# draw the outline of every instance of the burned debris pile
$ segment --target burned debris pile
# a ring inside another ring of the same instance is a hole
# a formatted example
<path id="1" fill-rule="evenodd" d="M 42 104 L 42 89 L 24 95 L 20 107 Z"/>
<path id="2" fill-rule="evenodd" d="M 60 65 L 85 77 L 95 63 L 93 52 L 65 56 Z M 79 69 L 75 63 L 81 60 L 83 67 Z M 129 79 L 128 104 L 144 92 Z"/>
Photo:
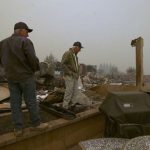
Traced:
<path id="1" fill-rule="evenodd" d="M 47 72 L 46 65 L 48 65 L 44 63 L 40 66 L 44 66 L 43 69 L 35 74 L 36 80 L 36 84 L 37 88 L 36 93 L 37 102 L 39 103 L 40 111 L 42 122 L 46 122 L 60 118 L 63 118 L 68 120 L 76 118 L 78 113 L 85 111 L 94 107 L 98 107 L 101 103 L 103 99 L 102 98 L 101 96 L 92 91 L 88 88 L 84 88 L 84 87 L 81 82 L 80 84 L 79 91 L 78 95 L 76 95 L 76 104 L 75 106 L 68 109 L 64 109 L 62 106 L 63 99 L 65 91 L 65 87 L 64 80 L 62 76 L 63 75 L 54 75 L 49 72 Z M 0 117 L 3 118 L 0 122 L 0 126 L 1 130 L 0 129 L 0 134 L 9 132 L 13 130 L 13 127 L 11 123 L 11 118 L 10 99 L 10 95 L 8 87 L 8 84 L 4 74 L 2 74 L 3 78 L 0 78 Z M 22 108 L 24 120 L 24 126 L 25 128 L 30 126 L 29 121 L 29 116 L 24 100 L 22 100 Z M 45 66 L 45 70 L 44 72 L 44 68 Z"/>

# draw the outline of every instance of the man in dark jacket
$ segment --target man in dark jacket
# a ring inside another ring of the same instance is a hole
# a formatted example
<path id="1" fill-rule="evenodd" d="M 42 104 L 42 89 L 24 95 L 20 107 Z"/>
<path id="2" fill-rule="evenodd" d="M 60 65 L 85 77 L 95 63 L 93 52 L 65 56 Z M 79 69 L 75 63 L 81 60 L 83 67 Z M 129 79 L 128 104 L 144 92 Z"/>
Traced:
<path id="1" fill-rule="evenodd" d="M 33 44 L 30 39 L 26 38 L 28 37 L 28 33 L 33 31 L 23 22 L 20 22 L 15 24 L 14 29 L 14 34 L 11 36 L 5 39 L 0 42 L 0 62 L 4 68 L 5 69 L 5 73 L 8 80 L 8 84 L 10 92 L 10 99 L 12 114 L 12 118 L 14 126 L 14 132 L 16 136 L 21 136 L 23 132 L 23 128 L 22 113 L 21 109 L 22 99 L 22 95 L 29 111 L 32 125 L 32 129 L 39 130 L 45 129 L 49 125 L 40 122 L 39 112 L 38 107 L 36 100 L 36 88 L 34 79 L 34 75 L 35 71 L 39 70 L 39 61 L 37 57 L 36 56 Z"/>
<path id="2" fill-rule="evenodd" d="M 66 89 L 63 101 L 63 107 L 67 109 L 71 106 L 74 106 L 75 104 L 75 98 L 78 93 L 78 86 L 79 70 L 78 56 L 77 58 L 78 51 L 79 53 L 82 47 L 83 48 L 81 43 L 77 41 L 77 42 L 74 43 L 72 48 L 71 48 L 63 54 L 62 60 L 61 62 L 63 67 L 65 83 L 66 87 Z"/>

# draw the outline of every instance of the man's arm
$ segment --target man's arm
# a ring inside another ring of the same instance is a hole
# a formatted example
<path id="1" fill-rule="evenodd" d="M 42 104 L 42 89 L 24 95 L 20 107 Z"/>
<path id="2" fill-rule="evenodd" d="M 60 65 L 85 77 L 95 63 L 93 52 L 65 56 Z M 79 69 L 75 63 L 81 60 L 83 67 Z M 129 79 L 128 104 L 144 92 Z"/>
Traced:
<path id="1" fill-rule="evenodd" d="M 65 52 L 62 58 L 62 59 L 61 63 L 65 73 L 70 74 L 71 76 L 72 69 L 70 65 L 69 59 L 70 55 L 69 52 Z"/>
<path id="2" fill-rule="evenodd" d="M 30 66 L 34 72 L 39 70 L 39 60 L 36 56 L 33 44 L 29 39 L 26 39 L 23 44 L 23 49 L 25 53 L 25 54 Z"/>
<path id="3" fill-rule="evenodd" d="M 63 55 L 61 63 L 64 70 L 64 73 L 71 76 L 75 78 L 78 78 L 78 74 L 73 70 L 73 68 L 70 63 L 71 63 L 72 56 L 71 55 L 69 52 L 67 52 Z"/>

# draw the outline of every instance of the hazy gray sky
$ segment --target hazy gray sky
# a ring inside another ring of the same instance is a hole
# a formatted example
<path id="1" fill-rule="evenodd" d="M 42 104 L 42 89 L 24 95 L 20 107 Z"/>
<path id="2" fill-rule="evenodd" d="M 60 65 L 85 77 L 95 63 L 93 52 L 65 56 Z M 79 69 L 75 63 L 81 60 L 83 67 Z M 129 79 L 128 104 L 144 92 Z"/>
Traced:
<path id="1" fill-rule="evenodd" d="M 78 55 L 80 63 L 90 64 L 94 65 L 98 65 L 102 63 L 110 63 L 116 65 L 121 71 L 125 71 L 129 66 L 135 67 L 135 48 L 130 46 L 131 40 L 141 36 L 144 38 L 144 74 L 150 74 L 149 58 L 150 56 L 150 0 L 0 0 L 0 18 L 1 22 L 0 35 L 0 40 L 1 40 L 9 36 L 13 33 L 13 27 L 16 22 L 23 21 L 27 23 L 29 27 L 33 28 L 35 30 L 30 34 L 30 38 L 34 43 L 35 49 L 38 56 L 42 62 L 45 57 L 51 53 L 60 61 L 62 56 L 64 52 L 70 48 L 75 41 L 80 41 L 85 48 Z"/>

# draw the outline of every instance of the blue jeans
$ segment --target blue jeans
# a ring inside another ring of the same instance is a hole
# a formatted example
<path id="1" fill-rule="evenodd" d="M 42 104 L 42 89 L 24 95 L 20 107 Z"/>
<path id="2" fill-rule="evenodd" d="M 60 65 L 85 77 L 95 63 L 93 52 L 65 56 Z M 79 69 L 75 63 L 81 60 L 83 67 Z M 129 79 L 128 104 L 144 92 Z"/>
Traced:
<path id="1" fill-rule="evenodd" d="M 21 107 L 22 101 L 22 97 L 23 97 L 27 107 L 29 111 L 31 123 L 32 123 L 32 126 L 36 126 L 40 124 L 39 109 L 36 100 L 36 87 L 35 82 L 33 77 L 20 81 L 10 81 L 9 79 L 8 84 L 10 92 L 10 100 L 12 115 L 12 119 L 14 126 L 15 129 L 22 129 L 23 127 L 22 111 Z"/>

